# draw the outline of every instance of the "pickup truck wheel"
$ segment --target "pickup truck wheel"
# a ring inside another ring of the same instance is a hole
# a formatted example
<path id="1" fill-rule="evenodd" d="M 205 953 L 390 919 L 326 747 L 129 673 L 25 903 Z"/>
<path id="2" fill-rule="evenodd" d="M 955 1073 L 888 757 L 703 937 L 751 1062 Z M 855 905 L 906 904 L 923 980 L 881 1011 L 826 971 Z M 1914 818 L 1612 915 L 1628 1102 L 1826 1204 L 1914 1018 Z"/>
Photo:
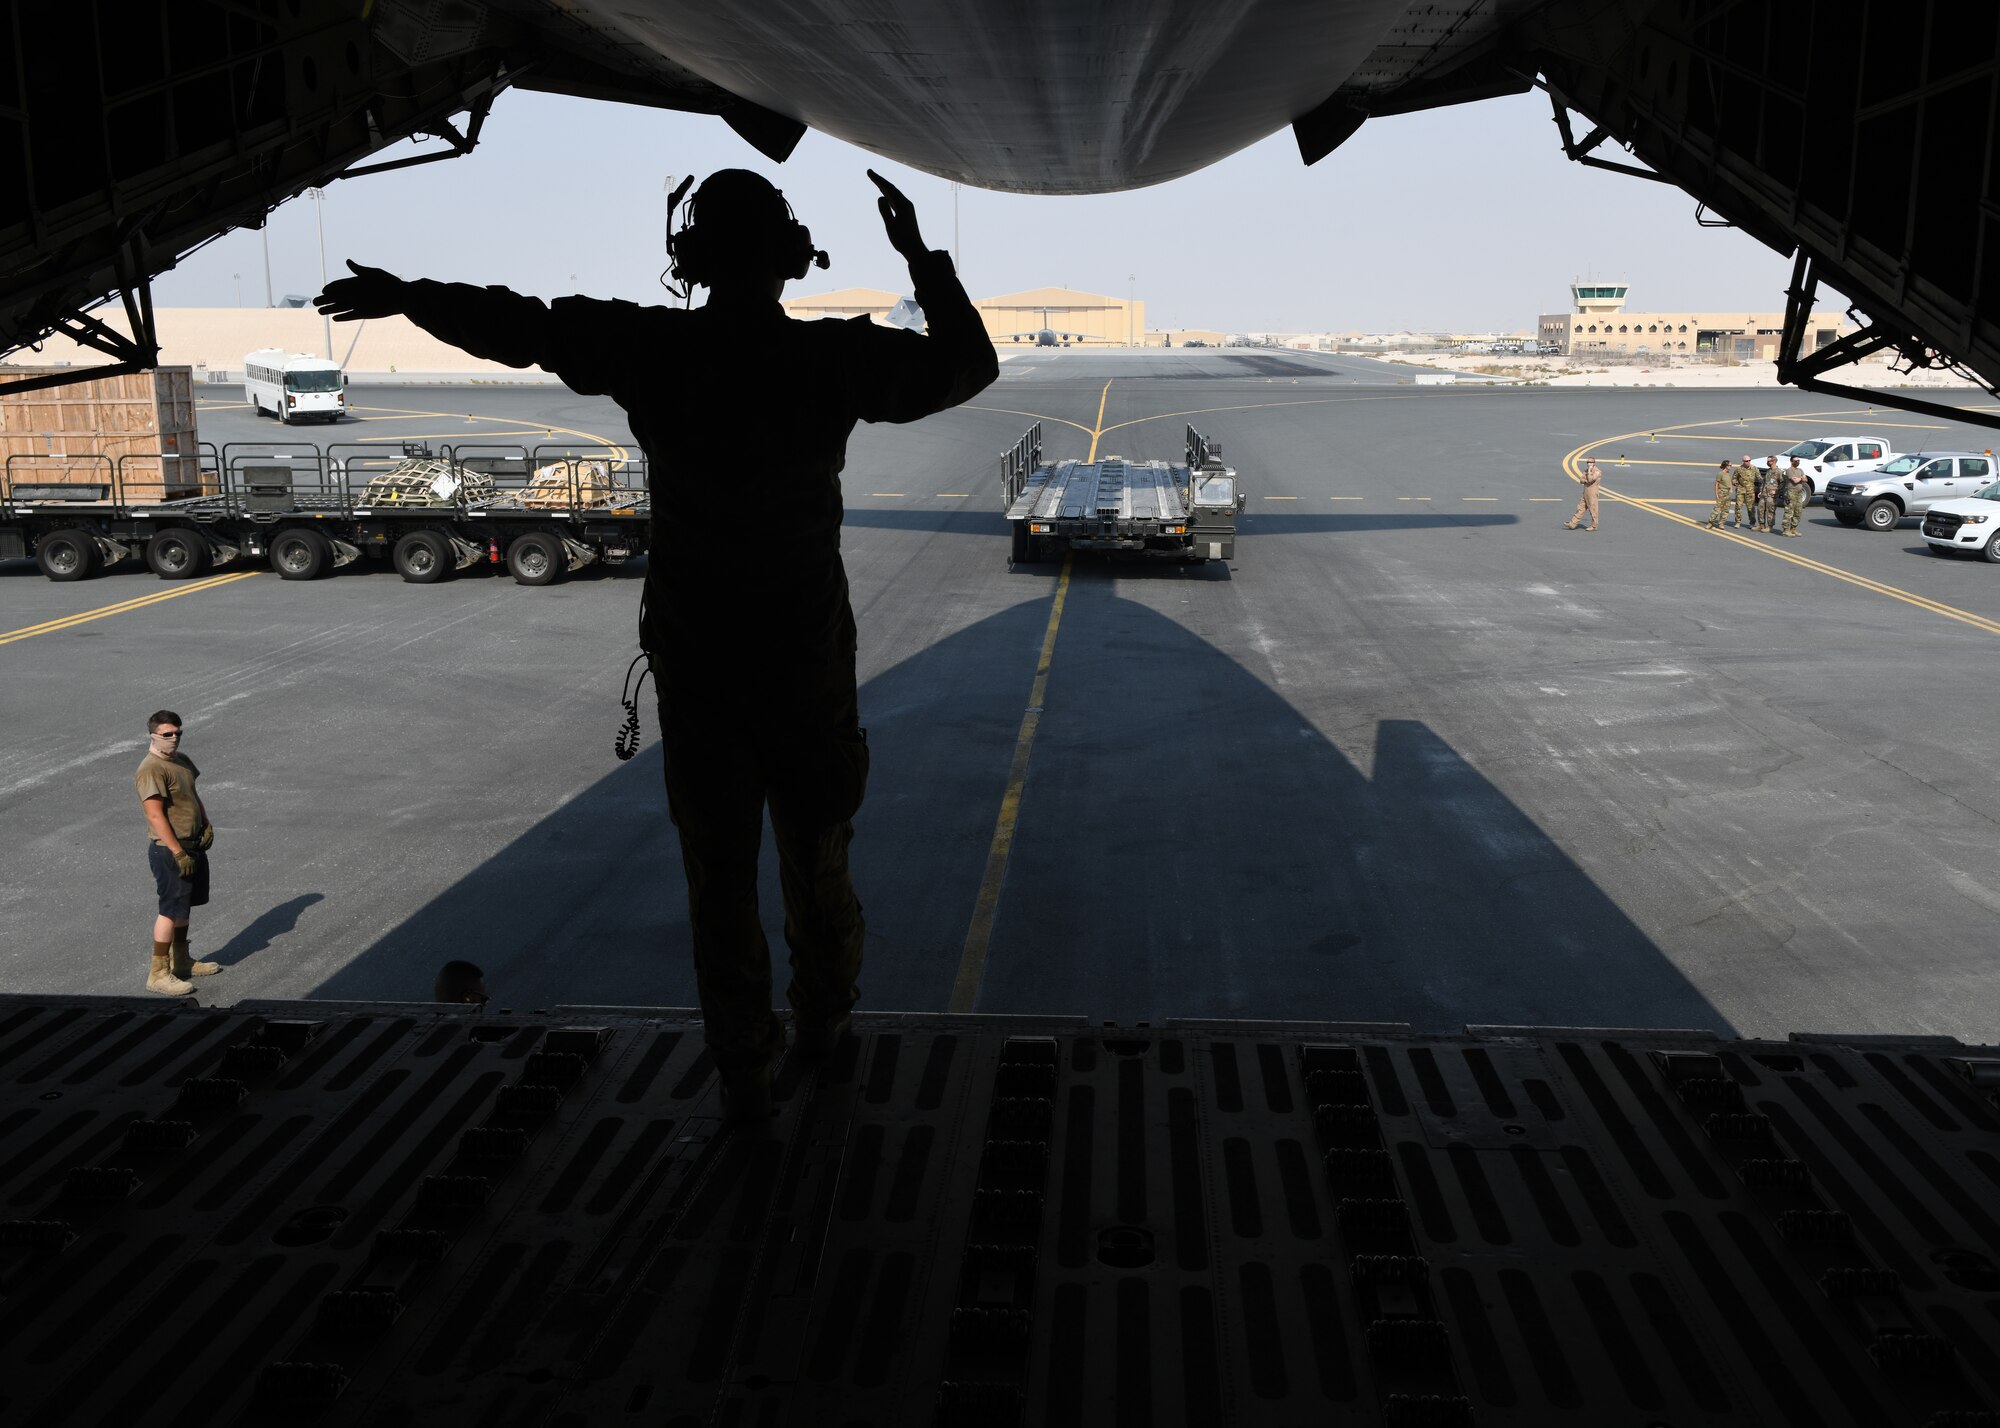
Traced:
<path id="1" fill-rule="evenodd" d="M 507 562 L 509 570 L 517 584 L 528 586 L 545 586 L 555 583 L 566 571 L 567 559 L 560 543 L 553 535 L 540 532 L 531 532 L 512 541 L 507 550 Z"/>
<path id="2" fill-rule="evenodd" d="M 1992 563 L 2000 564 L 2000 533 L 1988 539 L 1988 541 L 1981 552 L 1985 560 Z"/>
<path id="3" fill-rule="evenodd" d="M 1870 530 L 1885 531 L 1893 530 L 1902 518 L 1902 511 L 1894 502 L 1887 500 L 1878 500 L 1868 505 L 1862 519 Z"/>
<path id="4" fill-rule="evenodd" d="M 170 580 L 191 578 L 200 574 L 208 564 L 209 554 L 206 542 L 197 532 L 184 528 L 169 528 L 154 535 L 147 544 L 146 557 L 149 567 L 162 579 Z"/>
<path id="5" fill-rule="evenodd" d="M 88 578 L 97 571 L 99 563 L 96 545 L 88 535 L 80 531 L 66 530 L 52 533 L 37 544 L 36 557 L 38 565 L 45 577 L 53 582 L 70 582 Z"/>
<path id="6" fill-rule="evenodd" d="M 1850 528 L 1859 526 L 1862 522 L 1861 516 L 1850 512 L 1838 511 L 1834 513 L 1837 521 L 1842 525 Z"/>
<path id="7" fill-rule="evenodd" d="M 393 564 L 405 582 L 420 584 L 437 583 L 450 576 L 455 566 L 443 537 L 432 531 L 421 530 L 408 533 L 399 540 L 393 551 Z"/>
<path id="8" fill-rule="evenodd" d="M 308 529 L 294 529 L 283 532 L 271 541 L 269 547 L 269 560 L 273 570 L 286 580 L 313 580 L 324 574 L 331 564 L 331 548 L 319 532 Z"/>

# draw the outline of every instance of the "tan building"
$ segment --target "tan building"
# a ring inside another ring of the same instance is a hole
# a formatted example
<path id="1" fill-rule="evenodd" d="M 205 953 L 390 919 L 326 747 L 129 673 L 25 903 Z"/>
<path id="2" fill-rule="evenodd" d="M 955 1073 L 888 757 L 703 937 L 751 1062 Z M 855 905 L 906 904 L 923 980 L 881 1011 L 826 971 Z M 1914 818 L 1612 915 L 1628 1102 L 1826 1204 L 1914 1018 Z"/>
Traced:
<path id="1" fill-rule="evenodd" d="M 1566 355 L 1665 355 L 1675 357 L 1766 361 L 1775 360 L 1783 328 L 1783 313 L 1701 312 L 1626 313 L 1626 283 L 1572 283 L 1572 311 L 1539 316 L 1534 340 L 1555 346 Z M 1844 334 L 1843 316 L 1835 311 L 1812 313 L 1803 350 L 1810 352 Z"/>
<path id="2" fill-rule="evenodd" d="M 1145 304 L 1103 295 L 1051 287 L 974 300 L 989 334 L 997 346 L 1034 345 L 1045 330 L 1057 345 L 1125 345 L 1142 341 L 1145 335 Z M 904 295 L 867 288 L 851 288 L 784 300 L 785 311 L 795 318 L 849 317 L 865 314 L 879 322 L 885 321 Z"/>
<path id="3" fill-rule="evenodd" d="M 879 321 L 885 320 L 903 295 L 876 289 L 856 287 L 831 292 L 783 300 L 783 306 L 789 316 L 800 319 L 843 318 L 866 315 Z"/>
<path id="4" fill-rule="evenodd" d="M 1231 334 L 1209 329 L 1182 328 L 1169 331 L 1153 331 L 1145 334 L 1144 345 L 1151 347 L 1182 347 L 1195 344 L 1211 347 L 1220 347 Z"/>

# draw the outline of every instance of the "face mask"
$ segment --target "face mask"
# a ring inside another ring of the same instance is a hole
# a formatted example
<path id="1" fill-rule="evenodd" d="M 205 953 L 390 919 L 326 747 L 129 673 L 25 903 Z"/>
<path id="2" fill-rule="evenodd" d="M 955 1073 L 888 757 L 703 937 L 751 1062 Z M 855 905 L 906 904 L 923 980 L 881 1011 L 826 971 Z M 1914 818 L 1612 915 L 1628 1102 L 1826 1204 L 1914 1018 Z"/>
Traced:
<path id="1" fill-rule="evenodd" d="M 180 746 L 184 739 L 184 735 L 179 739 L 168 739 L 152 733 L 149 737 L 149 747 L 152 754 L 164 757 L 170 756 L 179 751 Z"/>

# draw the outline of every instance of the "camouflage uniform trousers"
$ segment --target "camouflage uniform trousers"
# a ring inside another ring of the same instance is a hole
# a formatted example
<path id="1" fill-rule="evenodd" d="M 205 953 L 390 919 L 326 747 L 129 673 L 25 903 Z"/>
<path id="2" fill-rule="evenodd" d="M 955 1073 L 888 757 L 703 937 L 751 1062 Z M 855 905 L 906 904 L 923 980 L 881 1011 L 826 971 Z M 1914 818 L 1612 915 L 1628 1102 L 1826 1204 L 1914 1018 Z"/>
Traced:
<path id="1" fill-rule="evenodd" d="M 721 1071 L 767 1080 L 784 1046 L 784 1026 L 773 1010 L 770 950 L 759 916 L 757 868 L 767 802 L 777 854 L 791 972 L 787 998 L 801 1025 L 834 1023 L 856 1003 L 866 923 L 848 868 L 853 818 L 865 793 L 869 756 L 858 714 L 850 614 L 845 657 L 816 668 L 793 669 L 769 687 L 742 669 L 688 667 L 702 662 L 650 655 L 659 691 L 666 789 L 687 880 L 692 952 L 708 1047 Z"/>
<path id="2" fill-rule="evenodd" d="M 1742 525 L 1755 526 L 1756 484 L 1754 475 L 1747 474 L 1743 468 L 1738 468 L 1736 483 L 1737 509 L 1740 513 Z M 1732 517 L 1732 525 L 1737 523 Z"/>
<path id="3" fill-rule="evenodd" d="M 1756 517 L 1752 528 L 1768 532 L 1775 531 L 1777 524 L 1777 509 L 1780 496 L 1778 478 L 1774 477 L 1760 482 L 1756 504 Z"/>
<path id="4" fill-rule="evenodd" d="M 1784 536 L 1799 537 L 1801 520 L 1807 500 L 1808 483 L 1789 484 L 1785 493 Z"/>
<path id="5" fill-rule="evenodd" d="M 1715 499 L 1713 511 L 1707 525 L 1713 529 L 1720 529 L 1726 517 L 1732 516 L 1735 485 L 1733 475 L 1725 473 L 1718 476 L 1715 483 Z"/>

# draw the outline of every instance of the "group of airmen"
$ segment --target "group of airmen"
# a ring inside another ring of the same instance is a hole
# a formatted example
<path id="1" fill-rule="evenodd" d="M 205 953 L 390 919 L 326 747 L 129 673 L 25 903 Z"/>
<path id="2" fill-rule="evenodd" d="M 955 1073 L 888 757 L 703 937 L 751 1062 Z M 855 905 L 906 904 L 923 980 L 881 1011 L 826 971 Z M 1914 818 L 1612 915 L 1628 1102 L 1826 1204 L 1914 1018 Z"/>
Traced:
<path id="1" fill-rule="evenodd" d="M 1812 490 L 1811 480 L 1798 457 L 1792 457 L 1790 467 L 1781 466 L 1779 457 L 1772 455 L 1763 469 L 1757 468 L 1746 454 L 1739 465 L 1733 466 L 1725 459 L 1720 463 L 1715 483 L 1715 503 L 1707 528 L 1721 530 L 1726 518 L 1732 528 L 1742 525 L 1755 531 L 1799 537 L 1802 513 Z M 1783 530 L 1778 531 L 1778 510 L 1783 505 Z"/>

